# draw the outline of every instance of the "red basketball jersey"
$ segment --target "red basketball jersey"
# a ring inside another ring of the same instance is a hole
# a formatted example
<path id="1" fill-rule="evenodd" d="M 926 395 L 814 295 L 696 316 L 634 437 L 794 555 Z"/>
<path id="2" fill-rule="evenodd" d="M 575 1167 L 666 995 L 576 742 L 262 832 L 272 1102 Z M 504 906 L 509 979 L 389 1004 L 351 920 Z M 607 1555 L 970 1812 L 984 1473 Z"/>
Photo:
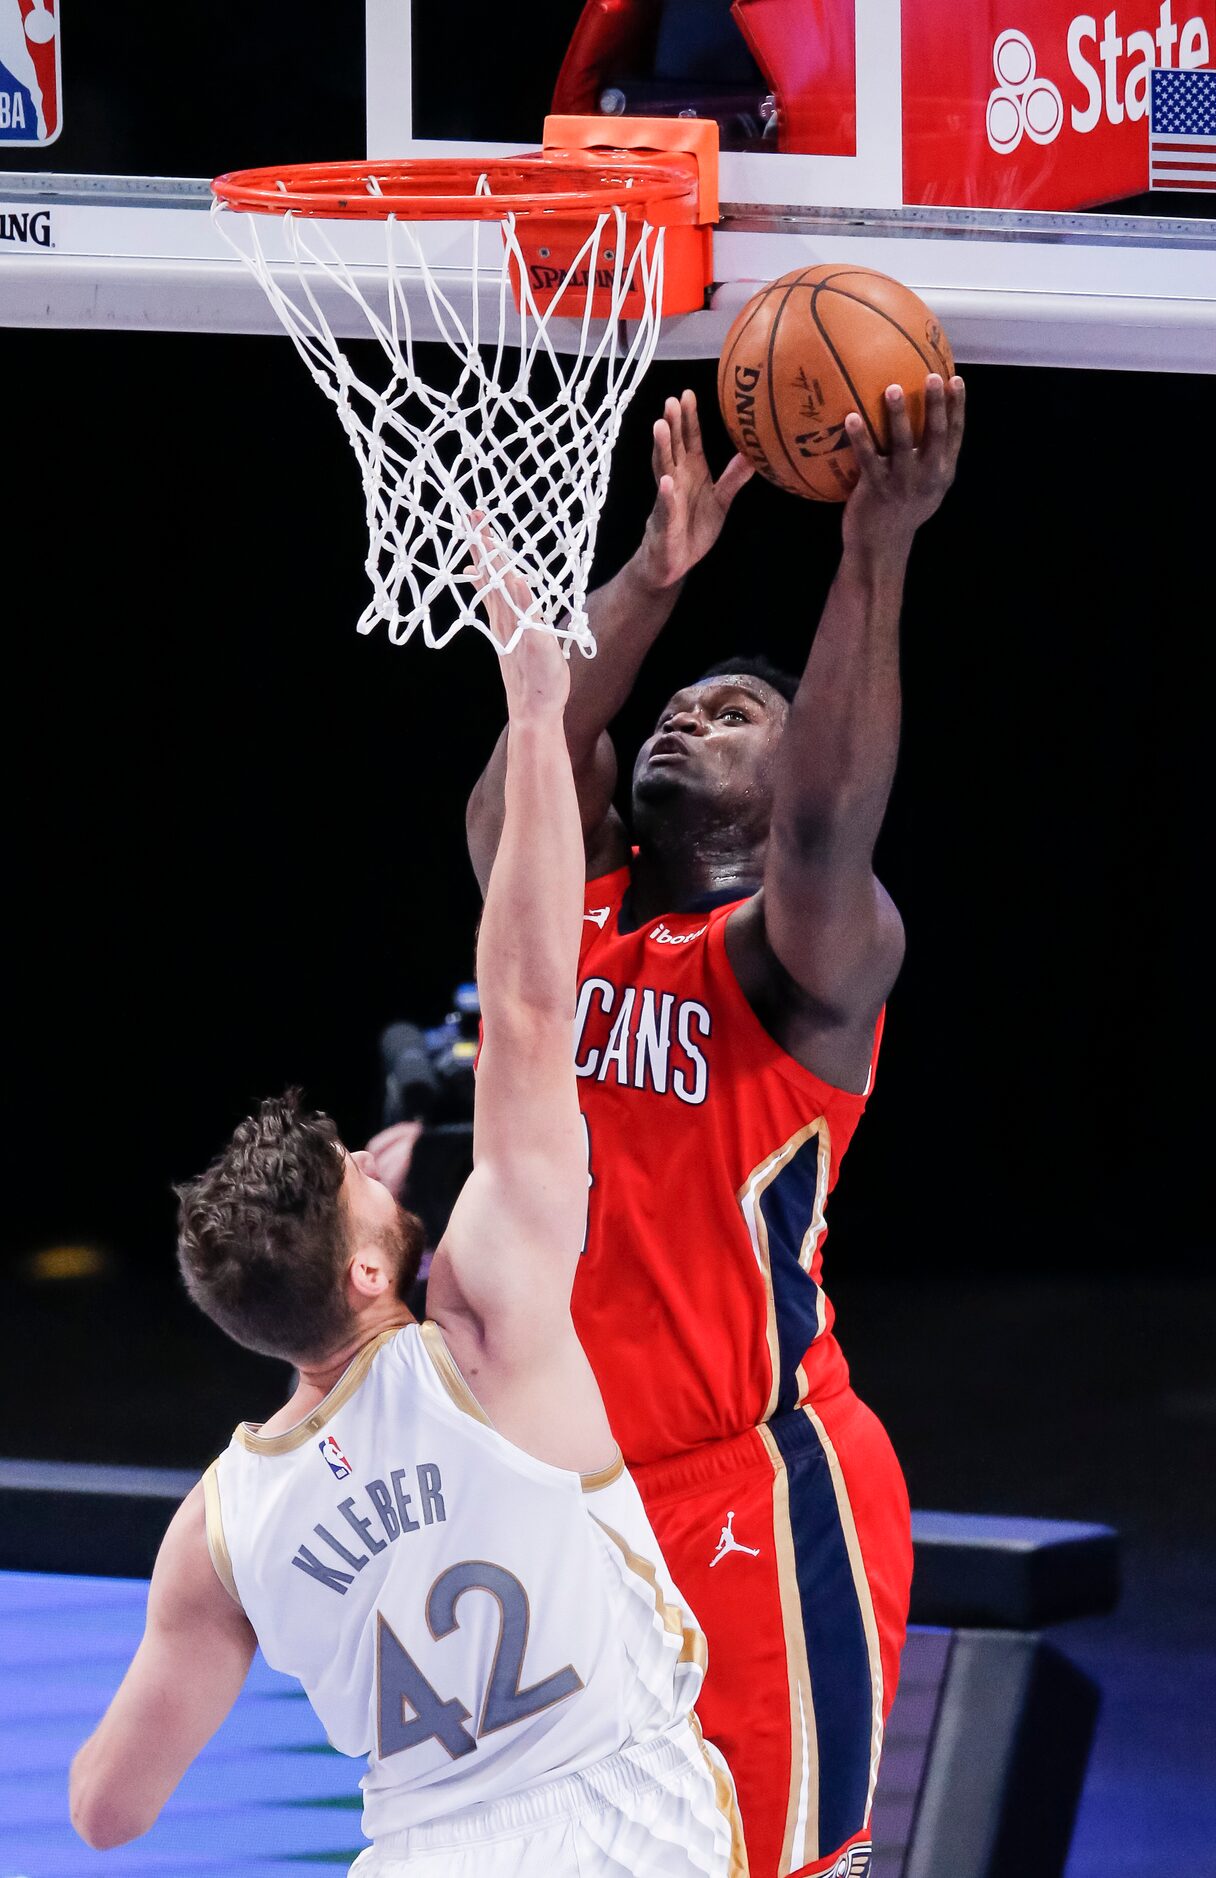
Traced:
<path id="1" fill-rule="evenodd" d="M 665 915 L 625 934 L 618 926 L 631 871 L 626 866 L 587 884 L 576 1027 L 580 1104 L 588 1127 L 591 1180 L 588 1233 L 573 1292 L 573 1314 L 627 1462 L 643 1464 L 731 1436 L 809 1401 L 820 1402 L 848 1385 L 847 1365 L 832 1333 L 834 1313 L 821 1284 L 825 1204 L 867 1097 L 835 1089 L 798 1064 L 767 1034 L 748 1004 L 725 953 L 725 926 L 735 902 L 707 912 Z M 883 1026 L 879 1019 L 869 1083 Z"/>

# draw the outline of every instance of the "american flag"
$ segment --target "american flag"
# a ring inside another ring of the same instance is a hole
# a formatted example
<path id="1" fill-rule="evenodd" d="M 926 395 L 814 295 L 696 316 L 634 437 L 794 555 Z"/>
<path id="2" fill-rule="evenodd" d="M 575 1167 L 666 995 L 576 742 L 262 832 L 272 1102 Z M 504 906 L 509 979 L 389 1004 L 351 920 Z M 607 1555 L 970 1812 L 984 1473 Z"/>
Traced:
<path id="1" fill-rule="evenodd" d="M 1216 191 L 1216 70 L 1156 70 L 1151 73 L 1150 128 L 1150 190 Z"/>

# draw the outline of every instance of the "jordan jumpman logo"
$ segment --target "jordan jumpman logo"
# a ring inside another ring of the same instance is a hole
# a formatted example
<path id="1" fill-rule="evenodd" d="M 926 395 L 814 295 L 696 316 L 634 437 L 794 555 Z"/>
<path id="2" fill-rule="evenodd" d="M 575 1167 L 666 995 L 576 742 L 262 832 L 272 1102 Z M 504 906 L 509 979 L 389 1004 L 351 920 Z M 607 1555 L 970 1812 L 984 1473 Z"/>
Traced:
<path id="1" fill-rule="evenodd" d="M 733 1509 L 728 1514 L 727 1522 L 722 1530 L 717 1551 L 709 1563 L 712 1569 L 726 1554 L 733 1551 L 744 1553 L 751 1556 L 759 1556 L 759 1548 L 746 1547 L 735 1539 L 732 1525 L 734 1514 Z"/>

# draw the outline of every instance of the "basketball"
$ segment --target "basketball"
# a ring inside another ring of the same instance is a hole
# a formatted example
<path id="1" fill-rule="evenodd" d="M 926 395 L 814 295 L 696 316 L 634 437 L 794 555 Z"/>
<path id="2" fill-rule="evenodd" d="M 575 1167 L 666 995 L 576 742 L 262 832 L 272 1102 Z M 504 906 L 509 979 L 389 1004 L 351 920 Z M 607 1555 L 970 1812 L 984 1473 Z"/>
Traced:
<path id="1" fill-rule="evenodd" d="M 719 362 L 718 393 L 724 421 L 737 450 L 763 475 L 783 489 L 815 501 L 844 502 L 859 476 L 844 424 L 848 413 L 858 411 L 879 451 L 887 447 L 886 387 L 898 383 L 904 390 L 913 433 L 918 442 L 924 427 L 924 377 L 934 371 L 947 380 L 955 373 L 951 348 L 932 310 L 910 288 L 872 269 L 828 264 L 791 272 L 760 290 L 739 313 L 728 334 Z"/>

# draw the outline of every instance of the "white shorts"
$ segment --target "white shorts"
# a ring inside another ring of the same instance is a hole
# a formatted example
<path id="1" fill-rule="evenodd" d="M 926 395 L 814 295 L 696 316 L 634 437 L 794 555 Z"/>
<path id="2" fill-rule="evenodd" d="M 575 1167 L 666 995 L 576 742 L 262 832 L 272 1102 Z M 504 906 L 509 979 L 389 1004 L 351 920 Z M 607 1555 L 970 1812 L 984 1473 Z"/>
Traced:
<path id="1" fill-rule="evenodd" d="M 428 1825 L 382 1836 L 350 1867 L 353 1878 L 626 1878 L 746 1878 L 747 1866 L 732 1781 L 721 1758 L 686 1722 L 656 1739 L 627 1749 L 588 1768 L 486 1806 L 475 1806 Z"/>

